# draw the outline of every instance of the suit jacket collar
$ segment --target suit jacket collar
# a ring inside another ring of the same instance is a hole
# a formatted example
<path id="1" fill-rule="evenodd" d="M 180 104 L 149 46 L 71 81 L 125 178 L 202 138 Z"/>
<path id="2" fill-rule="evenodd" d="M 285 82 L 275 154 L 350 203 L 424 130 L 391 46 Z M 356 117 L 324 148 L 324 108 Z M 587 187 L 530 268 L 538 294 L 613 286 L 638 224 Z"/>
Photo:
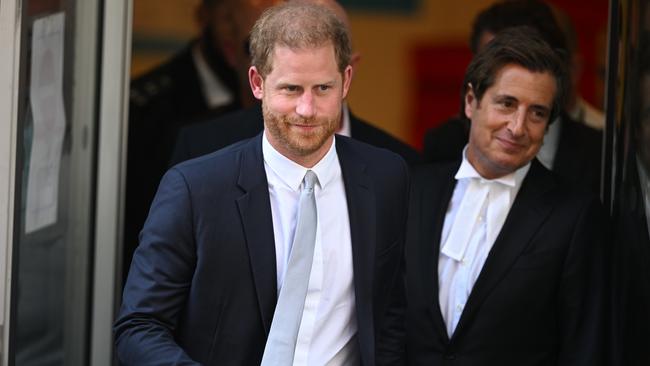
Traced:
<path id="1" fill-rule="evenodd" d="M 449 343 L 449 338 L 441 311 L 439 300 L 439 284 L 438 259 L 440 251 L 442 231 L 447 209 L 451 200 L 457 181 L 454 176 L 460 165 L 460 160 L 452 164 L 449 164 L 440 169 L 441 179 L 434 183 L 434 189 L 427 187 L 421 187 L 422 191 L 421 201 L 419 205 L 421 212 L 415 213 L 416 217 L 411 219 L 427 220 L 418 224 L 423 228 L 421 243 L 434 243 L 430 246 L 423 245 L 423 254 L 418 258 L 421 262 L 419 267 L 424 269 L 425 277 L 419 280 L 428 283 L 433 287 L 428 290 L 435 297 L 429 301 L 434 304 L 432 314 L 434 325 L 445 343 Z M 430 225 L 428 221 L 431 217 L 434 224 Z"/>
<path id="2" fill-rule="evenodd" d="M 276 266 L 274 232 L 268 187 L 262 155 L 262 133 L 248 141 L 240 151 L 239 160 L 239 174 L 237 183 L 243 193 L 236 201 L 242 222 L 251 263 L 252 273 L 257 294 L 261 317 L 265 332 L 268 336 L 277 300 Z"/>
<path id="3" fill-rule="evenodd" d="M 375 198 L 373 182 L 366 172 L 366 165 L 352 150 L 351 139 L 341 136 L 336 137 L 336 147 L 346 192 L 350 226 L 351 241 L 353 257 L 354 281 L 356 300 L 356 310 L 361 357 L 364 365 L 374 365 L 374 339 L 373 288 L 375 250 L 376 236 Z"/>

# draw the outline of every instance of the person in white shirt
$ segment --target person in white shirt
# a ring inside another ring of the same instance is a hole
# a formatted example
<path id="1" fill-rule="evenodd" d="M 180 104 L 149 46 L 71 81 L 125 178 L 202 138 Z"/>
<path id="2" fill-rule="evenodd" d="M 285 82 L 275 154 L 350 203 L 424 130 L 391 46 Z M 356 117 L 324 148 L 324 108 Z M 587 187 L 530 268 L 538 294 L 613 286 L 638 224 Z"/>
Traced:
<path id="1" fill-rule="evenodd" d="M 400 155 L 334 134 L 339 125 L 343 101 L 348 92 L 352 76 L 350 40 L 344 23 L 326 7 L 296 1 L 270 8 L 257 21 L 251 33 L 250 46 L 252 62 L 248 75 L 253 95 L 262 101 L 264 131 L 259 135 L 213 153 L 176 165 L 164 176 L 146 222 L 126 282 L 121 310 L 114 327 L 118 359 L 125 365 L 163 364 L 206 365 L 382 365 L 400 362 L 404 352 L 404 321 L 403 254 L 408 194 L 408 167 Z"/>
<path id="2" fill-rule="evenodd" d="M 470 121 L 469 141 L 459 161 L 423 167 L 414 173 L 407 231 L 406 257 L 408 301 L 407 330 L 408 363 L 412 365 L 601 365 L 603 361 L 603 292 L 605 271 L 602 240 L 602 210 L 596 198 L 575 191 L 558 179 L 535 158 L 542 144 L 547 126 L 563 108 L 567 76 L 562 61 L 532 27 L 515 27 L 501 32 L 474 57 L 464 76 L 464 113 Z"/>

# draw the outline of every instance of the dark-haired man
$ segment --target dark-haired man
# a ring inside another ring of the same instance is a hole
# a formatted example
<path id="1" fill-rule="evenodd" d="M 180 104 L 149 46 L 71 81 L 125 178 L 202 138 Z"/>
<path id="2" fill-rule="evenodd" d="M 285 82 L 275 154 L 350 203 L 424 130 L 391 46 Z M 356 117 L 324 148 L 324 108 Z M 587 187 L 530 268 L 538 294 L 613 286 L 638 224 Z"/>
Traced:
<path id="1" fill-rule="evenodd" d="M 556 179 L 535 157 L 541 146 L 548 123 L 562 110 L 567 79 L 562 61 L 531 28 L 521 27 L 503 31 L 474 57 L 467 70 L 464 82 L 465 114 L 470 121 L 469 141 L 456 162 L 424 167 L 414 172 L 407 235 L 407 287 L 408 291 L 407 346 L 409 363 L 413 365 L 549 365 L 601 365 L 603 346 L 603 275 L 605 271 L 599 232 L 602 227 L 599 203 L 578 193 Z"/>
<path id="2" fill-rule="evenodd" d="M 602 134 L 571 119 L 564 110 L 559 114 L 557 119 L 550 123 L 537 157 L 544 166 L 552 171 L 566 183 L 582 190 L 587 190 L 595 194 L 599 194 Z M 549 5 L 540 0 L 501 0 L 482 11 L 475 19 L 472 28 L 469 42 L 472 53 L 476 54 L 481 49 L 502 30 L 516 26 L 528 26 L 536 30 L 542 38 L 559 56 L 564 64 L 569 65 L 569 56 L 565 37 L 557 23 Z M 461 115 L 450 119 L 439 126 L 428 130 L 424 138 L 423 160 L 426 162 L 451 161 L 458 159 L 469 137 L 469 121 Z M 573 86 L 568 84 L 564 87 L 570 91 Z"/>
<path id="3" fill-rule="evenodd" d="M 252 65 L 248 74 L 253 95 L 262 101 L 264 131 L 257 136 L 211 154 L 177 165 L 165 174 L 144 227 L 125 286 L 122 307 L 114 328 L 118 358 L 126 365 L 169 364 L 200 365 L 371 365 L 396 363 L 404 348 L 402 263 L 408 187 L 408 169 L 404 160 L 394 153 L 335 134 L 352 76 L 350 40 L 345 26 L 327 7 L 299 2 L 291 2 L 268 9 L 254 25 L 250 40 Z"/>

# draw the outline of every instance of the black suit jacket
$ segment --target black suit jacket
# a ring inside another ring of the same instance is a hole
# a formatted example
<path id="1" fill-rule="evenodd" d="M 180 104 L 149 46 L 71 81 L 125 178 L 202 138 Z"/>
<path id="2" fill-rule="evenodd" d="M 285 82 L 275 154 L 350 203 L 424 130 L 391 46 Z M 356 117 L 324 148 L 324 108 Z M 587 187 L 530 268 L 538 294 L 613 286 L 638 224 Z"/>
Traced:
<path id="1" fill-rule="evenodd" d="M 261 104 L 246 109 L 233 112 L 215 119 L 181 129 L 171 160 L 171 165 L 218 150 L 231 144 L 258 134 L 264 128 Z M 420 161 L 420 156 L 413 148 L 378 128 L 373 126 L 350 113 L 350 132 L 352 138 L 375 146 L 387 149 L 402 156 L 409 164 L 413 165 Z"/>
<path id="2" fill-rule="evenodd" d="M 603 349 L 603 292 L 606 267 L 599 232 L 602 227 L 602 212 L 597 202 L 574 194 L 558 184 L 550 172 L 534 160 L 490 253 L 472 290 L 454 334 L 449 338 L 439 305 L 438 282 L 438 263 L 442 227 L 455 184 L 454 176 L 460 162 L 421 167 L 413 175 L 406 252 L 408 314 L 407 319 L 407 348 L 409 365 L 510 365 L 514 366 L 537 365 L 601 365 Z"/>
<path id="3" fill-rule="evenodd" d="M 128 144 L 124 236 L 125 246 L 124 261 L 127 268 L 138 239 L 138 234 L 141 229 L 161 178 L 167 169 L 169 160 L 180 128 L 211 116 L 217 116 L 239 107 L 238 90 L 235 71 L 229 68 L 219 56 L 212 55 L 215 73 L 236 99 L 232 104 L 212 109 L 206 104 L 198 74 L 192 56 L 192 49 L 195 43 L 190 43 L 187 47 L 162 65 L 132 81 L 130 91 Z"/>
<path id="4" fill-rule="evenodd" d="M 260 135 L 222 150 L 178 165 L 168 171 L 162 181 L 141 235 L 141 242 L 135 253 L 124 292 L 122 307 L 115 326 L 115 334 L 118 358 L 126 365 L 256 365 L 260 363 L 277 299 L 274 234 L 268 187 L 263 161 Z M 408 167 L 398 155 L 343 137 L 336 137 L 336 145 L 346 192 L 350 223 L 359 349 L 363 366 L 392 362 L 403 350 L 403 320 L 404 298 L 401 274 L 408 187 Z"/>
<path id="5" fill-rule="evenodd" d="M 643 366 L 650 365 L 650 349 L 647 345 L 650 341 L 650 241 L 643 194 L 640 184 L 636 161 L 636 156 L 628 160 L 627 174 L 623 178 L 618 190 L 616 206 L 616 220 L 614 224 L 615 246 L 613 259 L 614 265 L 613 279 L 614 289 L 612 296 L 613 305 L 615 343 L 614 352 L 615 361 L 611 364 L 619 366 Z"/>
<path id="6" fill-rule="evenodd" d="M 586 189 L 595 194 L 599 194 L 601 173 L 602 132 L 591 128 L 574 121 L 567 115 L 563 114 L 560 120 L 553 123 L 561 123 L 559 139 L 553 167 L 553 172 L 565 183 L 569 184 L 578 189 Z M 438 127 L 428 130 L 424 138 L 423 161 L 429 163 L 447 161 L 456 161 L 461 157 L 462 151 L 469 139 L 470 122 L 465 118 L 456 117 L 449 120 Z"/>

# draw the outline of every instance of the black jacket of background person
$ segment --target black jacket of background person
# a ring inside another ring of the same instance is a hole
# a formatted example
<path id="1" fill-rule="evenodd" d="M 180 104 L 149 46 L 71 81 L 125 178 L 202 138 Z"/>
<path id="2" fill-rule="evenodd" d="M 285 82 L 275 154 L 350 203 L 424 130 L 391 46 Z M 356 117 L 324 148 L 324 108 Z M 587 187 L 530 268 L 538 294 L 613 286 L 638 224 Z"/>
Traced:
<path id="1" fill-rule="evenodd" d="M 214 50 L 204 52 L 207 61 L 235 98 L 232 104 L 212 109 L 206 104 L 198 74 L 192 55 L 192 49 L 196 43 L 192 42 L 179 53 L 159 67 L 132 81 L 130 94 L 127 160 L 126 194 L 124 232 L 124 261 L 126 270 L 138 239 L 138 234 L 141 229 L 161 178 L 167 169 L 169 160 L 180 128 L 211 116 L 217 116 L 239 107 L 237 87 L 235 72 L 226 65 L 221 57 Z"/>
<path id="2" fill-rule="evenodd" d="M 187 127 L 181 130 L 171 159 L 171 165 L 215 151 L 242 140 L 256 135 L 263 130 L 264 126 L 261 105 L 257 105 L 243 110 L 233 112 L 217 118 Z M 417 164 L 421 158 L 416 150 L 380 129 L 358 118 L 350 112 L 350 137 L 377 147 L 385 148 L 401 156 L 405 161 L 411 165 Z"/>

